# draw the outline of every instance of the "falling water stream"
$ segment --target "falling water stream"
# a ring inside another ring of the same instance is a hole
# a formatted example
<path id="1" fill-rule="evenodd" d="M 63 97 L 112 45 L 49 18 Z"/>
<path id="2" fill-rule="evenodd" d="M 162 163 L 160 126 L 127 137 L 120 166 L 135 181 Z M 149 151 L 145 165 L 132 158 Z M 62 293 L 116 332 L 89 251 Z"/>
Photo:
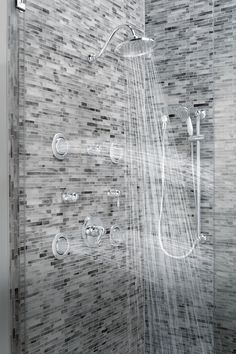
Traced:
<path id="1" fill-rule="evenodd" d="M 124 146 L 125 184 L 122 191 L 124 198 L 121 202 L 120 210 L 117 210 L 117 222 L 121 227 L 126 237 L 125 248 L 110 248 L 104 240 L 99 251 L 77 245 L 77 251 L 90 254 L 113 267 L 117 273 L 127 272 L 127 298 L 128 304 L 127 317 L 128 340 L 126 350 L 127 354 L 209 354 L 213 353 L 212 305 L 213 285 L 209 278 L 212 255 L 206 245 L 200 244 L 197 238 L 194 190 L 195 178 L 191 150 L 194 146 L 186 145 L 189 150 L 189 159 L 180 153 L 176 144 L 177 131 L 173 129 L 167 106 L 156 68 L 152 58 L 140 57 L 127 59 L 117 64 L 126 66 L 126 90 L 128 106 L 124 120 L 124 129 L 126 145 Z M 109 142 L 95 142 L 99 148 L 99 158 L 109 158 Z M 80 145 L 71 143 L 72 153 L 77 154 L 79 149 L 86 157 L 89 147 Z M 207 171 L 203 171 L 204 179 L 208 184 Z M 124 252 L 126 252 L 126 268 L 124 268 Z M 94 143 L 91 138 L 92 148 Z"/>
<path id="2" fill-rule="evenodd" d="M 198 243 L 196 229 L 196 221 L 193 209 L 194 197 L 191 193 L 193 186 L 192 164 L 181 157 L 177 150 L 175 140 L 177 132 L 172 129 L 170 120 L 168 116 L 168 110 L 153 60 L 149 58 L 142 57 L 129 59 L 127 73 L 128 113 L 126 128 L 126 154 L 128 195 L 131 202 L 130 209 L 125 211 L 129 213 L 130 227 L 130 233 L 127 246 L 127 257 L 133 261 L 133 266 L 137 273 L 143 281 L 143 288 L 145 292 L 145 308 L 141 310 L 137 299 L 137 318 L 141 320 L 143 315 L 145 323 L 145 353 L 154 354 L 184 353 L 199 354 L 209 354 L 213 352 L 212 336 L 212 317 L 210 305 L 212 294 L 212 285 L 208 280 L 204 271 L 206 264 L 204 246 Z"/>

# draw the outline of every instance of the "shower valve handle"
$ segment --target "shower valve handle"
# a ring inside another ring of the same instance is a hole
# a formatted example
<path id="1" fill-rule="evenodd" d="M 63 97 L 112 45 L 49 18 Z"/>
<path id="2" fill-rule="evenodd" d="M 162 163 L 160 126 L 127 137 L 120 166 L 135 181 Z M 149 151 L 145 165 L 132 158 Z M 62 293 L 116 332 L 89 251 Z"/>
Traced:
<path id="1" fill-rule="evenodd" d="M 105 229 L 101 226 L 91 225 L 93 226 L 88 226 L 85 231 L 85 232 L 87 236 L 96 237 L 102 236 L 105 232 Z"/>

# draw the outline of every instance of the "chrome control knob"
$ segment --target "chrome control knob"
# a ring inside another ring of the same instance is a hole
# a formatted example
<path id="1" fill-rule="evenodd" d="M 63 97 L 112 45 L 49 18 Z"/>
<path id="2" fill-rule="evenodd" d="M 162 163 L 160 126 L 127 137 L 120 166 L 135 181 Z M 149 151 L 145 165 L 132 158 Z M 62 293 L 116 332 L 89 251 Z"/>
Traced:
<path id="1" fill-rule="evenodd" d="M 74 192 L 64 192 L 62 195 L 62 201 L 65 203 L 76 203 L 79 199 L 79 194 Z"/>
<path id="2" fill-rule="evenodd" d="M 85 219 L 82 229 L 82 237 L 87 245 L 88 246 L 94 248 L 99 246 L 101 242 L 102 236 L 105 234 L 105 230 L 103 226 L 101 226 L 101 220 L 97 217 L 90 217 L 90 216 Z"/>
<path id="3" fill-rule="evenodd" d="M 102 232 L 103 234 L 104 230 L 102 227 L 96 226 L 90 226 L 92 227 L 87 227 L 85 231 L 87 236 L 95 237 L 99 237 Z"/>

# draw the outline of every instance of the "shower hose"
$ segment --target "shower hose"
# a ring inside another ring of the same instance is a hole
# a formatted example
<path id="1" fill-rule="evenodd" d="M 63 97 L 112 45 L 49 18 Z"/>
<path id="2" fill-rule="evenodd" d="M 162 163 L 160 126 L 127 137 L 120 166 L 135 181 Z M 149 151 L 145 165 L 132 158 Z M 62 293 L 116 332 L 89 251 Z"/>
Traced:
<path id="1" fill-rule="evenodd" d="M 161 225 L 163 214 L 164 197 L 165 191 L 165 159 L 166 161 L 165 146 L 166 132 L 167 124 L 167 120 L 164 120 L 162 125 L 163 129 L 162 146 L 162 152 L 161 173 L 161 194 L 160 209 L 158 225 L 158 233 L 159 241 L 161 249 L 165 255 L 171 258 L 180 260 L 189 257 L 193 252 L 197 245 L 199 241 L 198 239 L 194 241 L 193 245 L 192 246 L 189 251 L 181 255 L 173 255 L 168 252 L 164 247 L 161 235 Z M 193 145 L 191 145 L 192 170 L 193 178 L 194 190 L 194 194 L 195 204 L 196 202 L 195 182 L 194 175 L 194 166 L 193 149 Z"/>

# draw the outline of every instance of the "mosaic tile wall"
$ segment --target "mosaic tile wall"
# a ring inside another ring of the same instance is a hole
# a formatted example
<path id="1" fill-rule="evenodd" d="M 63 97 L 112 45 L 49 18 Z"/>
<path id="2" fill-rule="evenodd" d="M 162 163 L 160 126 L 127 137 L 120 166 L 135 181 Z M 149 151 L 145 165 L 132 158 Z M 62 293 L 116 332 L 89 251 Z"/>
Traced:
<path id="1" fill-rule="evenodd" d="M 12 336 L 11 341 L 14 347 L 18 344 L 15 335 L 19 330 L 17 321 L 16 321 L 19 311 L 18 307 L 19 303 L 18 291 L 19 287 L 19 270 L 18 243 L 19 237 L 18 222 L 19 218 L 18 209 L 19 202 L 18 198 L 19 166 L 18 138 L 17 131 L 19 131 L 18 122 L 18 102 L 17 98 L 18 94 L 18 48 L 18 41 L 17 32 L 18 28 L 17 15 L 15 11 L 13 3 L 9 1 L 8 12 L 13 16 L 9 16 L 9 38 L 8 49 L 9 53 L 8 90 L 8 97 L 9 101 L 8 105 L 9 113 L 9 172 L 9 190 L 10 218 L 9 222 L 10 228 L 11 262 L 11 291 L 10 295 L 11 299 L 11 318 Z M 15 352 L 17 348 L 13 347 L 13 352 Z"/>
<path id="2" fill-rule="evenodd" d="M 24 326 L 22 326 L 24 318 L 24 302 L 20 300 L 24 298 L 24 273 L 25 268 L 24 259 L 24 227 L 25 223 L 24 214 L 24 177 L 24 160 L 23 156 L 24 134 L 23 124 L 24 116 L 24 14 L 15 10 L 15 0 L 8 1 L 9 38 L 8 57 L 9 62 L 8 79 L 9 126 L 9 203 L 10 207 L 9 222 L 11 253 L 11 261 L 10 265 L 11 275 L 11 290 L 10 294 L 11 302 L 11 347 L 12 353 L 17 353 L 21 352 L 21 339 L 24 334 Z"/>
<path id="3" fill-rule="evenodd" d="M 201 132 L 206 136 L 201 146 L 202 182 L 202 231 L 207 237 L 207 243 L 200 245 L 200 250 L 196 252 L 196 258 L 190 257 L 182 264 L 164 258 L 160 252 L 158 269 L 162 275 L 159 281 L 159 289 L 153 290 L 151 285 L 146 292 L 146 310 L 151 312 L 150 308 L 159 309 L 153 316 L 152 322 L 153 329 L 146 320 L 146 329 L 147 337 L 146 341 L 147 353 L 167 353 L 171 352 L 182 353 L 213 353 L 213 306 L 214 302 L 213 287 L 213 217 L 214 195 L 213 191 L 214 173 L 213 107 L 214 93 L 213 66 L 213 50 L 214 46 L 213 29 L 213 1 L 187 0 L 182 1 L 146 0 L 146 34 L 156 39 L 154 58 L 155 67 L 158 72 L 159 79 L 169 110 L 174 136 L 178 151 L 191 169 L 190 145 L 188 139 L 186 121 L 177 111 L 184 106 L 188 107 L 194 123 L 194 113 L 199 109 L 207 110 L 207 118 L 201 122 Z M 198 270 L 202 285 L 201 296 L 191 294 L 195 291 L 191 287 L 193 268 Z M 169 309 L 166 308 L 165 292 L 175 293 L 176 304 Z M 193 306 L 196 315 L 187 319 L 187 313 L 192 311 L 191 306 Z M 206 321 L 205 312 L 209 311 L 207 323 Z M 171 279 L 165 286 L 166 278 Z M 188 197 L 193 200 L 193 194 Z M 171 314 L 176 310 L 175 315 Z"/>
<path id="4" fill-rule="evenodd" d="M 17 193 L 12 193 L 12 207 L 16 206 L 15 199 L 20 190 L 20 225 L 12 226 L 12 235 L 21 235 L 15 246 L 13 241 L 12 263 L 15 268 L 19 266 L 17 255 L 24 250 L 25 235 L 27 248 L 21 259 L 21 296 L 16 286 L 11 300 L 16 304 L 15 312 L 22 314 L 20 329 L 15 323 L 13 334 L 17 348 L 13 348 L 13 353 L 53 353 L 100 354 L 122 353 L 139 354 L 144 352 L 143 319 L 136 316 L 142 312 L 143 300 L 142 286 L 127 266 L 124 250 L 110 247 L 108 231 L 111 225 L 119 221 L 127 223 L 126 216 L 116 209 L 115 204 L 107 200 L 106 192 L 110 188 L 124 189 L 124 166 L 111 164 L 108 148 L 112 142 L 123 140 L 126 105 L 126 97 L 122 63 L 112 54 L 113 44 L 106 58 L 101 59 L 95 68 L 87 65 L 86 56 L 97 51 L 115 26 L 127 21 L 144 27 L 144 5 L 142 1 L 80 1 L 65 2 L 58 0 L 53 2 L 28 0 L 25 25 L 21 14 L 18 20 L 25 35 L 25 79 L 21 76 L 20 83 L 25 82 L 24 104 L 10 134 L 13 138 L 18 125 L 22 126 L 20 138 L 20 155 L 20 184 L 14 180 L 19 170 L 11 171 L 12 184 Z M 234 298 L 236 286 L 235 282 L 234 201 L 234 149 L 235 37 L 234 33 L 236 4 L 235 0 L 221 1 L 156 1 L 146 0 L 146 32 L 156 39 L 155 62 L 168 105 L 188 105 L 193 113 L 198 108 L 207 109 L 207 118 L 202 124 L 202 131 L 206 138 L 202 147 L 203 192 L 202 197 L 202 230 L 208 237 L 207 243 L 200 248 L 203 256 L 199 262 L 203 284 L 207 289 L 207 299 L 211 315 L 213 304 L 213 235 L 215 231 L 215 286 L 215 353 L 231 353 L 236 352 Z M 84 218 L 91 214 L 99 214 L 105 226 L 107 233 L 100 251 L 90 252 L 81 240 L 81 228 Z M 51 252 L 51 243 L 54 236 L 59 230 L 69 234 L 73 250 L 68 258 L 62 262 L 54 259 Z M 51 142 L 53 135 L 60 131 L 64 132 L 70 143 L 70 155 L 65 161 L 59 162 L 52 157 Z M 179 151 L 189 157 L 186 123 L 173 114 L 171 118 L 175 129 Z M 80 194 L 80 203 L 73 206 L 61 204 L 61 194 L 64 189 L 77 190 Z M 88 156 L 87 147 L 95 143 L 103 146 L 101 156 Z M 155 349 L 146 341 L 146 353 L 155 353 L 159 350 L 158 329 L 153 328 L 157 332 Z M 213 177 L 214 153 L 215 157 L 215 203 L 213 196 Z M 13 160 L 18 154 L 18 144 L 13 145 Z M 196 346 L 191 353 L 200 354 L 196 337 Z M 188 353 L 188 340 L 185 347 L 179 350 Z M 157 306 L 162 301 L 157 292 Z M 166 344 L 172 333 L 166 333 Z M 11 82 L 17 87 L 17 77 Z M 213 212 L 214 204 L 216 215 L 214 224 Z M 213 116 L 215 128 L 215 147 L 214 142 Z M 22 308 L 18 308 L 20 295 Z M 14 209 L 12 215 L 16 215 L 19 211 Z"/>
<path id="5" fill-rule="evenodd" d="M 144 5 L 142 1 L 66 1 L 56 0 L 52 2 L 28 0 L 24 26 L 25 39 L 24 48 L 25 71 L 24 80 L 25 94 L 24 99 L 24 120 L 21 131 L 23 173 L 20 178 L 24 184 L 21 220 L 25 226 L 25 232 L 20 235 L 26 246 L 25 253 L 22 257 L 25 278 L 21 283 L 21 299 L 24 315 L 21 319 L 21 338 L 17 353 L 84 354 L 98 353 L 102 354 L 121 353 L 139 354 L 143 352 L 143 296 L 142 283 L 126 262 L 126 249 L 111 246 L 109 239 L 109 229 L 113 224 L 128 225 L 125 201 L 125 163 L 113 164 L 109 156 L 109 147 L 114 141 L 123 144 L 127 102 L 123 65 L 112 53 L 114 42 L 109 48 L 106 56 L 92 66 L 87 62 L 87 56 L 97 52 L 115 27 L 125 22 L 130 22 L 139 27 L 144 27 Z M 106 233 L 99 251 L 89 249 L 81 238 L 81 231 L 84 220 L 88 215 L 96 215 L 100 217 Z M 59 232 L 67 233 L 71 244 L 71 254 L 61 262 L 53 257 L 51 247 L 54 236 Z M 52 156 L 51 145 L 53 135 L 62 131 L 70 143 L 70 153 L 64 161 L 58 161 Z M 73 205 L 62 203 L 61 195 L 64 190 L 79 192 L 79 202 Z M 108 198 L 107 193 L 110 188 L 121 189 L 120 211 L 113 201 Z M 95 144 L 101 146 L 101 154 L 89 156 L 88 149 Z M 121 32 L 113 41 L 117 43 L 125 35 Z"/>
<path id="6" fill-rule="evenodd" d="M 215 319 L 216 323 L 215 340 L 216 354 L 227 353 L 231 354 L 236 352 L 236 309 L 235 305 L 236 291 L 236 245 L 235 222 L 236 190 L 235 178 L 236 168 L 235 157 L 236 147 L 235 143 L 236 125 L 235 117 L 236 113 L 235 92 L 236 94 L 236 69 L 235 65 L 236 51 L 236 0 L 230 0 L 228 1 L 215 1 L 214 11 L 215 19 L 214 29 L 215 37 L 214 71 L 215 91 L 215 110 L 214 114 L 215 128 Z"/>
<path id="7" fill-rule="evenodd" d="M 235 58 L 235 26 L 236 4 L 235 0 L 225 1 L 152 1 L 146 0 L 146 31 L 157 37 L 156 56 L 156 66 L 160 74 L 160 81 L 164 90 L 169 105 L 189 105 L 207 109 L 207 118 L 202 124 L 202 130 L 206 137 L 202 150 L 203 195 L 202 200 L 203 232 L 209 235 L 205 256 L 203 277 L 208 283 L 209 288 L 213 287 L 212 266 L 212 235 L 215 239 L 214 250 L 215 255 L 214 266 L 215 300 L 214 316 L 215 342 L 214 349 L 215 353 L 232 353 L 236 352 L 235 293 L 236 289 L 235 276 L 236 269 L 235 233 L 234 221 L 235 217 L 235 165 L 233 159 L 235 148 Z M 186 136 L 184 122 L 171 116 L 175 128 L 178 133 L 178 148 L 181 152 L 181 144 L 186 150 Z M 214 208 L 215 216 L 213 219 L 212 209 Z M 213 295 L 210 302 L 213 304 Z M 214 189 L 214 199 L 212 193 L 213 188 Z"/>

